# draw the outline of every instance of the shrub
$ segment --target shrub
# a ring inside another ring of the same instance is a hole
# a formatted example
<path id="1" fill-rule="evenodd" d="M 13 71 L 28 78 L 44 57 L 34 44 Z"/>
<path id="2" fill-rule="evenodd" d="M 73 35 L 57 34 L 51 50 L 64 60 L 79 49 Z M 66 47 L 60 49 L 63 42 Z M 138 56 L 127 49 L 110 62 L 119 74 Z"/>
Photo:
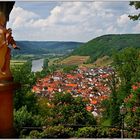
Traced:
<path id="1" fill-rule="evenodd" d="M 27 106 L 22 106 L 19 110 L 15 111 L 14 109 L 14 124 L 17 131 L 18 131 L 24 126 L 31 126 L 33 122 L 32 114 L 33 113 L 29 112 L 28 113 Z"/>
<path id="2" fill-rule="evenodd" d="M 98 130 L 97 137 L 100 138 L 108 138 L 108 129 L 106 128 L 98 128 Z"/>
<path id="3" fill-rule="evenodd" d="M 19 138 L 27 138 L 25 137 L 29 134 L 27 130 L 27 129 L 23 129 L 20 131 Z"/>
<path id="4" fill-rule="evenodd" d="M 109 138 L 120 138 L 121 136 L 121 131 L 119 129 L 115 128 L 109 128 L 108 130 L 108 134 Z"/>
<path id="5" fill-rule="evenodd" d="M 41 133 L 36 130 L 32 130 L 29 135 L 29 138 L 33 139 L 36 138 L 42 138 L 42 137 Z"/>
<path id="6" fill-rule="evenodd" d="M 81 138 L 97 138 L 98 129 L 97 128 L 89 127 L 82 127 L 84 128 L 79 128 L 77 132 L 76 133 L 76 137 Z"/>
<path id="7" fill-rule="evenodd" d="M 64 128 L 64 126 L 55 126 L 53 127 L 51 126 L 47 128 L 43 131 L 43 138 L 68 138 L 72 136 L 72 130 L 74 129 L 70 128 Z"/>

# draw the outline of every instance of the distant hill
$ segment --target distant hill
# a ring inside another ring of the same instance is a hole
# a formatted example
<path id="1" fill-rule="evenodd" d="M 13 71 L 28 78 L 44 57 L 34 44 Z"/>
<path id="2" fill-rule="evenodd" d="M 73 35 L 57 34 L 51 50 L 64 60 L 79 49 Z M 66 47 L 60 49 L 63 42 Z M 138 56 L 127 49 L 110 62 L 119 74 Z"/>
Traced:
<path id="1" fill-rule="evenodd" d="M 18 41 L 16 42 L 18 46 L 19 46 L 21 50 L 17 52 L 18 51 L 12 51 L 13 54 L 24 54 L 28 55 L 31 54 L 35 55 L 48 54 L 52 53 L 57 54 L 64 54 L 71 53 L 74 49 L 79 47 L 79 46 L 83 44 L 84 43 L 76 42 L 65 42 L 49 41 Z"/>
<path id="2" fill-rule="evenodd" d="M 119 51 L 127 47 L 135 47 L 140 48 L 140 34 L 114 34 L 110 35 L 104 35 L 91 40 L 88 42 L 84 44 L 80 47 L 74 50 L 71 55 L 77 55 L 90 56 L 91 61 L 93 61 L 97 59 L 98 58 L 105 56 L 111 56 L 113 51 Z"/>

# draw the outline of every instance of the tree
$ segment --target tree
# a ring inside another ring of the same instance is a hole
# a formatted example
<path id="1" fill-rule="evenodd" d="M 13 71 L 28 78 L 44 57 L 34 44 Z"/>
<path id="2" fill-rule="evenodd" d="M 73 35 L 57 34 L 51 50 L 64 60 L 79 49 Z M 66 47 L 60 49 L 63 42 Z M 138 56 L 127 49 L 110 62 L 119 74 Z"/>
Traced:
<path id="1" fill-rule="evenodd" d="M 31 71 L 31 62 L 28 62 L 24 64 L 20 66 L 21 65 L 16 65 L 16 66 L 12 68 L 12 72 L 14 77 L 14 81 L 20 83 L 21 85 L 21 89 L 17 90 L 14 95 L 14 106 L 16 110 L 17 110 L 23 106 L 27 106 L 28 111 L 36 112 L 36 108 L 37 108 L 36 104 L 36 100 L 37 100 L 35 96 L 31 91 L 32 86 L 34 85 L 36 81 L 36 77 Z"/>
<path id="2" fill-rule="evenodd" d="M 121 98 L 122 100 L 127 96 L 130 94 L 131 87 L 133 84 L 134 83 L 140 81 L 140 63 L 139 50 L 135 48 L 126 48 L 121 51 L 122 52 L 117 53 L 114 57 L 114 66 L 120 79 L 120 85 L 122 86 L 120 86 L 123 92 L 121 92 L 123 93 L 119 95 L 123 96 Z"/>
<path id="3" fill-rule="evenodd" d="M 140 1 L 131 1 L 130 4 L 130 6 L 134 6 L 137 11 L 140 7 Z M 133 21 L 138 20 L 140 19 L 140 18 L 140 13 L 136 15 L 129 15 L 130 19 L 135 20 Z"/>
<path id="4" fill-rule="evenodd" d="M 124 98 L 131 94 L 131 88 L 134 83 L 140 81 L 140 63 L 139 50 L 135 48 L 126 48 L 114 55 L 114 62 L 113 60 L 115 70 L 112 74 L 110 78 L 109 76 L 108 84 L 111 90 L 111 93 L 109 101 L 110 103 L 110 115 L 111 125 L 120 125 L 120 122 L 119 107 L 124 100 Z"/>
<path id="5" fill-rule="evenodd" d="M 63 69 L 64 74 L 65 73 L 69 73 L 79 67 L 76 65 L 71 65 L 69 66 L 64 66 Z"/>
<path id="6" fill-rule="evenodd" d="M 111 94 L 109 99 L 103 101 L 102 103 L 102 107 L 105 107 L 105 112 L 102 113 L 106 116 L 103 117 L 106 119 L 108 119 L 109 117 L 111 125 L 114 126 L 119 124 L 119 119 L 120 121 L 119 115 L 119 111 L 118 96 L 118 91 L 119 79 L 115 70 L 113 69 L 111 73 L 108 78 L 108 80 L 104 83 L 107 84 L 111 91 Z"/>
<path id="7" fill-rule="evenodd" d="M 43 69 L 47 69 L 48 67 L 49 60 L 47 59 L 48 58 L 44 59 Z"/>
<path id="8" fill-rule="evenodd" d="M 16 127 L 17 131 L 21 131 L 19 130 L 24 126 L 32 126 L 33 122 L 32 113 L 27 111 L 27 106 L 22 106 L 18 111 L 14 110 L 14 121 L 15 129 Z"/>
<path id="9" fill-rule="evenodd" d="M 132 130 L 131 129 L 135 131 L 135 136 L 132 137 L 140 138 L 140 134 L 139 130 L 140 128 L 140 118 L 139 120 L 140 116 L 140 84 L 138 83 L 132 86 L 131 94 L 124 99 L 125 104 L 127 108 L 127 115 L 125 117 L 125 123 L 127 124 L 128 128 L 128 129 Z"/>
<path id="10" fill-rule="evenodd" d="M 51 113 L 48 117 L 49 122 L 47 123 L 50 125 L 83 125 L 95 125 L 96 123 L 96 122 L 93 116 L 90 112 L 86 111 L 86 104 L 82 99 L 82 97 L 72 97 L 72 95 L 68 93 L 56 93 L 50 103 L 51 105 L 50 111 Z"/>

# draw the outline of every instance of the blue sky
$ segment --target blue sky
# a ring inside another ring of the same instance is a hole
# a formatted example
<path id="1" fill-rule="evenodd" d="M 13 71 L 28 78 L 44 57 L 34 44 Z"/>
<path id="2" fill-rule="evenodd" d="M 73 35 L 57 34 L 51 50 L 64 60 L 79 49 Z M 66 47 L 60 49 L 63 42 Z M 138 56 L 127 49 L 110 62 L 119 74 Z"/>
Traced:
<path id="1" fill-rule="evenodd" d="M 59 2 L 54 2 L 56 1 L 52 2 L 38 2 L 40 1 L 34 2 L 26 2 L 18 1 L 20 2 L 16 2 L 16 6 L 19 7 L 23 7 L 21 8 L 25 9 L 29 11 L 31 11 L 41 16 L 43 18 L 47 18 L 45 17 L 49 16 L 50 12 L 53 8 L 59 4 Z"/>
<path id="2" fill-rule="evenodd" d="M 7 26 L 13 28 L 13 34 L 16 40 L 36 40 L 41 41 L 39 40 L 48 41 L 73 41 L 86 42 L 98 36 L 106 34 L 112 34 L 135 33 L 140 33 L 140 21 L 131 21 L 128 17 L 128 15 L 140 12 L 140 10 L 136 11 L 133 7 L 129 6 L 129 2 L 125 1 L 125 2 L 86 2 L 54 2 L 56 1 L 50 2 L 26 2 L 28 1 L 22 2 L 20 1 L 15 4 L 14 8 L 11 13 L 9 22 Z"/>

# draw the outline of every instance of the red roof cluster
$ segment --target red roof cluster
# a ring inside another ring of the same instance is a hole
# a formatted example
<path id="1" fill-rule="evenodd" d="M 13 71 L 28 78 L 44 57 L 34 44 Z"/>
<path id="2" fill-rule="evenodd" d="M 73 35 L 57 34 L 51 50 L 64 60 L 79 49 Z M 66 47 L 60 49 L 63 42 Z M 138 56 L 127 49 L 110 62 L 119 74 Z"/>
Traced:
<path id="1" fill-rule="evenodd" d="M 41 96 L 45 96 L 50 99 L 52 99 L 51 98 L 55 92 L 66 92 L 72 94 L 74 98 L 75 97 L 79 96 L 84 97 L 82 98 L 88 101 L 88 103 L 86 109 L 89 111 L 99 114 L 100 102 L 105 99 L 107 99 L 110 93 L 111 93 L 110 89 L 106 83 L 107 83 L 108 79 L 112 72 L 112 68 L 111 67 L 95 68 L 94 69 L 90 68 L 82 67 L 84 68 L 79 68 L 67 74 L 59 71 L 54 72 L 54 73 L 43 78 L 38 80 L 35 86 L 33 86 L 32 91 Z"/>

